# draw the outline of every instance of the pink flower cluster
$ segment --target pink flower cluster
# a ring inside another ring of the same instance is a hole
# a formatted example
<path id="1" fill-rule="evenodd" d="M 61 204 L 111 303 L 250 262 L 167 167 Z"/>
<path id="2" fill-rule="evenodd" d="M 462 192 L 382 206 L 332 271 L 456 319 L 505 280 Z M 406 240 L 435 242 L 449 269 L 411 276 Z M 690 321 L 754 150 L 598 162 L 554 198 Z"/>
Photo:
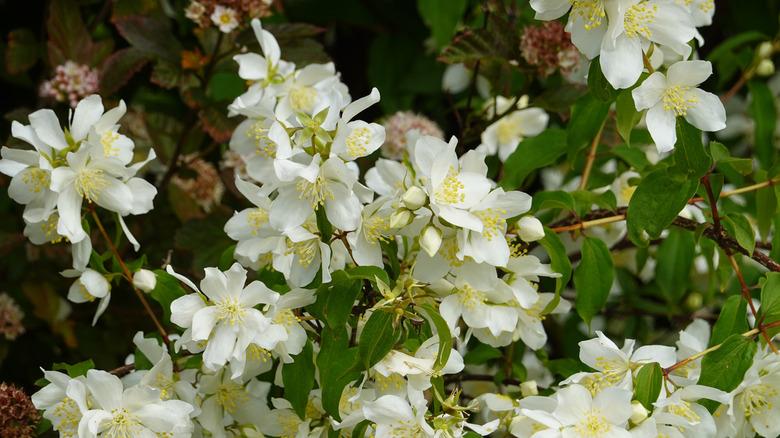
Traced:
<path id="1" fill-rule="evenodd" d="M 433 121 L 424 116 L 408 111 L 399 111 L 387 118 L 383 124 L 386 131 L 386 139 L 381 148 L 381 152 L 388 158 L 395 159 L 402 159 L 408 142 L 407 135 L 412 131 L 416 131 L 418 135 L 424 135 L 433 136 L 442 139 L 444 134 L 439 126 Z"/>
<path id="2" fill-rule="evenodd" d="M 171 182 L 180 189 L 191 197 L 205 212 L 209 212 L 216 205 L 220 203 L 224 190 L 224 186 L 221 180 L 219 173 L 213 164 L 202 159 L 193 154 L 182 157 L 184 163 L 183 167 L 187 172 L 181 172 L 172 178 Z"/>
<path id="3" fill-rule="evenodd" d="M 25 332 L 25 329 L 22 323 L 24 316 L 23 312 L 13 299 L 8 295 L 4 293 L 0 295 L 0 336 L 3 336 L 7 340 L 12 341 Z"/>
<path id="4" fill-rule="evenodd" d="M 565 31 L 563 23 L 556 21 L 549 21 L 539 26 L 526 26 L 521 37 L 520 47 L 523 58 L 531 65 L 537 67 L 540 75 L 549 76 L 559 69 L 563 75 L 570 74 L 577 66 L 581 55 L 571 41 L 569 33 Z"/>
<path id="5" fill-rule="evenodd" d="M 69 60 L 63 64 L 56 67 L 54 77 L 47 81 L 43 82 L 40 88 L 40 95 L 43 97 L 49 97 L 61 102 L 68 101 L 71 107 L 75 107 L 80 99 L 97 92 L 99 85 L 99 77 L 97 69 L 91 68 L 89 66 L 77 63 Z"/>

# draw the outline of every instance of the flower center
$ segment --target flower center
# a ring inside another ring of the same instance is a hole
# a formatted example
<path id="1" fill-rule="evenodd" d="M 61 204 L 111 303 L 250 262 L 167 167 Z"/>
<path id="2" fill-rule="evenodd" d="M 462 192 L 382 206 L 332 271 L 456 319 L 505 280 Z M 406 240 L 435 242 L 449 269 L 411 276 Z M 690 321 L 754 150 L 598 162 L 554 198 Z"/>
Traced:
<path id="1" fill-rule="evenodd" d="M 224 12 L 220 15 L 219 20 L 221 24 L 231 24 L 233 20 L 233 19 L 232 15 L 228 12 Z"/>
<path id="2" fill-rule="evenodd" d="M 249 400 L 249 396 L 243 386 L 233 382 L 227 382 L 220 385 L 216 392 L 217 403 L 225 409 L 229 413 L 234 413 L 239 405 Z"/>
<path id="3" fill-rule="evenodd" d="M 49 242 L 53 244 L 61 242 L 65 238 L 57 233 L 57 226 L 59 218 L 57 214 L 52 214 L 47 220 L 41 223 L 41 229 L 45 237 Z"/>
<path id="4" fill-rule="evenodd" d="M 453 204 L 465 201 L 465 194 L 462 192 L 465 187 L 463 183 L 458 178 L 458 174 L 456 170 L 453 166 L 450 166 L 448 173 L 435 193 L 435 197 L 438 202 L 444 204 Z"/>
<path id="5" fill-rule="evenodd" d="M 271 359 L 271 353 L 267 350 L 261 347 L 256 344 L 250 344 L 247 350 L 247 358 L 250 360 L 265 362 L 264 363 Z"/>
<path id="6" fill-rule="evenodd" d="M 658 10 L 658 6 L 654 4 L 649 6 L 646 2 L 640 2 L 628 8 L 624 17 L 624 28 L 627 36 L 633 38 L 639 36 L 649 39 L 652 33 L 648 26 L 653 23 L 656 14 Z"/>
<path id="7" fill-rule="evenodd" d="M 104 156 L 109 157 L 116 157 L 119 153 L 119 149 L 113 146 L 114 142 L 119 139 L 119 134 L 110 130 L 106 131 L 101 135 L 100 142 L 103 148 Z"/>
<path id="8" fill-rule="evenodd" d="M 22 180 L 30 189 L 33 193 L 39 193 L 43 190 L 49 187 L 50 181 L 50 176 L 48 172 L 39 168 L 28 168 L 22 175 Z"/>
<path id="9" fill-rule="evenodd" d="M 106 187 L 108 183 L 102 169 L 82 169 L 76 174 L 75 184 L 77 192 L 84 198 L 93 203 L 99 195 L 102 189 Z"/>
<path id="10" fill-rule="evenodd" d="M 691 406 L 689 402 L 683 400 L 679 403 L 668 406 L 668 411 L 673 414 L 684 418 L 693 424 L 698 423 L 701 419 L 701 417 L 691 409 Z"/>
<path id="11" fill-rule="evenodd" d="M 502 118 L 498 123 L 496 132 L 497 136 L 498 142 L 503 145 L 509 144 L 519 140 L 518 127 L 516 123 L 510 118 Z"/>
<path id="12" fill-rule="evenodd" d="M 483 225 L 482 236 L 489 240 L 498 234 L 502 234 L 506 223 L 503 215 L 508 212 L 504 209 L 493 209 L 489 208 L 473 213 L 478 217 L 479 217 Z"/>
<path id="13" fill-rule="evenodd" d="M 570 0 L 572 3 L 572 14 L 579 16 L 584 22 L 584 28 L 587 30 L 591 30 L 600 26 L 606 16 L 604 5 L 602 0 Z"/>
<path id="14" fill-rule="evenodd" d="M 140 421 L 133 415 L 123 408 L 111 410 L 112 417 L 108 429 L 104 432 L 103 436 L 107 438 L 122 438 L 135 436 L 135 432 L 140 423 Z"/>
<path id="15" fill-rule="evenodd" d="M 298 417 L 294 412 L 290 410 L 291 411 L 281 411 L 278 420 L 281 427 L 282 431 L 280 438 L 295 438 L 298 434 L 298 429 L 301 423 L 301 421 Z"/>
<path id="16" fill-rule="evenodd" d="M 236 298 L 230 297 L 216 303 L 217 311 L 217 317 L 219 321 L 226 321 L 231 325 L 241 324 L 246 313 L 246 309 L 240 304 Z"/>
<path id="17" fill-rule="evenodd" d="M 160 391 L 160 398 L 163 400 L 168 400 L 174 395 L 173 390 L 174 383 L 173 379 L 169 377 L 162 373 L 158 373 L 155 377 L 154 386 L 156 388 Z"/>
<path id="18" fill-rule="evenodd" d="M 765 384 L 759 384 L 750 387 L 743 392 L 742 399 L 742 406 L 746 417 L 750 417 L 753 415 L 762 413 L 773 408 L 773 404 L 771 398 L 777 396 L 777 391 L 769 385 Z"/>
<path id="19" fill-rule="evenodd" d="M 298 112 L 311 113 L 316 102 L 317 92 L 313 87 L 304 86 L 295 88 L 289 93 L 290 104 L 293 110 Z"/>
<path id="20" fill-rule="evenodd" d="M 55 430 L 59 431 L 61 436 L 68 438 L 76 437 L 78 432 L 78 426 L 82 416 L 78 406 L 75 401 L 68 397 L 66 397 L 54 406 L 52 413 L 53 420 L 52 423 Z"/>
<path id="21" fill-rule="evenodd" d="M 297 324 L 299 319 L 290 309 L 285 309 L 277 312 L 273 318 L 274 323 L 288 327 Z"/>
<path id="22" fill-rule="evenodd" d="M 604 436 L 609 431 L 611 427 L 604 417 L 596 410 L 591 410 L 579 424 L 574 428 L 582 437 L 591 437 L 595 438 Z"/>
<path id="23" fill-rule="evenodd" d="M 467 309 L 474 309 L 477 305 L 485 303 L 487 299 L 483 293 L 474 289 L 470 285 L 466 284 L 459 291 L 459 298 L 463 306 Z"/>
<path id="24" fill-rule="evenodd" d="M 666 89 L 662 98 L 664 111 L 674 111 L 677 116 L 685 116 L 688 109 L 698 102 L 698 100 L 695 96 L 689 95 L 690 87 L 680 86 L 674 86 Z"/>
<path id="25" fill-rule="evenodd" d="M 294 254 L 297 258 L 298 262 L 301 266 L 306 267 L 313 261 L 319 249 L 318 242 L 316 238 L 298 242 L 293 242 L 288 239 L 288 248 L 285 254 Z"/>
<path id="26" fill-rule="evenodd" d="M 370 243 L 376 243 L 381 240 L 385 240 L 389 239 L 384 235 L 389 229 L 389 223 L 387 219 L 379 216 L 372 216 L 371 218 L 367 219 L 363 222 L 362 229 L 365 239 Z"/>
<path id="27" fill-rule="evenodd" d="M 268 223 L 269 217 L 268 212 L 262 209 L 258 208 L 250 211 L 247 216 L 247 220 L 252 230 L 251 233 L 253 235 L 257 235 L 259 230 L 264 224 Z"/>
<path id="28" fill-rule="evenodd" d="M 345 140 L 348 154 L 349 153 L 352 158 L 360 157 L 366 155 L 368 149 L 367 149 L 372 138 L 371 131 L 366 127 L 359 127 L 352 130 Z"/>
<path id="29" fill-rule="evenodd" d="M 313 183 L 301 178 L 296 184 L 296 189 L 299 194 L 299 199 L 308 200 L 313 208 L 315 208 L 320 205 L 323 205 L 326 200 L 333 200 L 334 196 L 327 186 L 325 179 L 321 176 L 318 176 Z"/>
<path id="30" fill-rule="evenodd" d="M 269 128 L 261 121 L 257 121 L 246 131 L 246 135 L 254 142 L 256 150 L 255 151 L 256 154 L 267 158 L 275 158 L 276 154 L 276 146 L 268 137 Z"/>

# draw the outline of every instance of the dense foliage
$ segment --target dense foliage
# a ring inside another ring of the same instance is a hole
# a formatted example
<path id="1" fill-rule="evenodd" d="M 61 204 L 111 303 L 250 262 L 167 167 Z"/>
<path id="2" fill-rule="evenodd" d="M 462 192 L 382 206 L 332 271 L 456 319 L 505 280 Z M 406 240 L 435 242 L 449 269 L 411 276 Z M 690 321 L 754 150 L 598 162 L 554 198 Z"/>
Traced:
<path id="1" fill-rule="evenodd" d="M 0 211 L 0 436 L 128 437 L 510 436 L 523 437 L 772 437 L 780 435 L 780 355 L 773 339 L 780 330 L 780 168 L 777 125 L 780 78 L 773 71 L 780 44 L 777 1 L 717 5 L 711 0 L 421 0 L 410 2 L 215 0 L 50 0 L 13 19 L 2 45 L 3 110 Z"/>

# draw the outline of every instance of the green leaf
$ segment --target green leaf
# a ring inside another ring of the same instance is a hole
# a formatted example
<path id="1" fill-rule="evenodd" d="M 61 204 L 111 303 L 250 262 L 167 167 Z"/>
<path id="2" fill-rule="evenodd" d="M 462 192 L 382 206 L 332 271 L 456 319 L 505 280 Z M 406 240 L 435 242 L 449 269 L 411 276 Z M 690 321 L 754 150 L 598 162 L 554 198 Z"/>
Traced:
<path id="1" fill-rule="evenodd" d="M 759 310 L 759 320 L 764 324 L 772 323 L 780 320 L 780 273 L 774 272 L 767 272 L 765 280 L 762 285 L 760 297 L 761 301 L 761 306 Z M 780 328 L 773 328 L 768 330 L 770 337 L 779 332 Z"/>
<path id="2" fill-rule="evenodd" d="M 540 168 L 554 163 L 567 149 L 567 132 L 557 128 L 549 128 L 537 136 L 525 139 L 520 143 L 515 151 L 507 159 L 504 164 L 504 173 L 499 183 L 506 189 L 513 189 L 521 186 L 526 177 L 533 171 Z"/>
<path id="3" fill-rule="evenodd" d="M 754 141 L 755 153 L 763 168 L 770 168 L 774 163 L 775 150 L 774 143 L 774 136 L 777 120 L 777 110 L 773 93 L 765 82 L 758 80 L 752 80 L 747 83 L 751 99 L 750 104 L 751 114 L 755 122 Z"/>
<path id="4" fill-rule="evenodd" d="M 301 419 L 305 419 L 305 413 L 311 390 L 313 389 L 315 381 L 315 368 L 313 358 L 313 348 L 311 343 L 308 339 L 303 349 L 294 359 L 293 362 L 285 363 L 282 368 L 282 377 L 284 385 L 284 398 L 289 401 L 296 413 Z"/>
<path id="5" fill-rule="evenodd" d="M 742 380 L 747 369 L 751 366 L 757 347 L 756 343 L 751 339 L 738 334 L 733 334 L 726 338 L 718 349 L 704 356 L 701 363 L 701 375 L 697 384 L 711 387 L 729 392 L 736 388 Z"/>
<path id="6" fill-rule="evenodd" d="M 591 143 L 601 128 L 608 114 L 610 103 L 598 99 L 591 94 L 588 94 L 578 99 L 572 107 L 571 116 L 567 130 L 567 144 L 570 152 L 575 152 L 587 145 Z"/>
<path id="7" fill-rule="evenodd" d="M 170 320 L 171 310 L 170 311 L 171 304 L 174 300 L 187 294 L 180 284 L 179 280 L 162 270 L 155 270 L 156 284 L 154 289 L 149 292 L 150 296 L 162 306 L 165 321 Z"/>
<path id="8" fill-rule="evenodd" d="M 69 377 L 74 378 L 80 376 L 86 375 L 87 371 L 95 368 L 94 362 L 90 359 L 75 364 L 59 363 L 53 364 L 52 369 L 58 371 L 64 371 Z"/>
<path id="9" fill-rule="evenodd" d="M 387 273 L 384 269 L 374 266 L 360 266 L 356 267 L 350 268 L 344 271 L 348 278 L 354 280 L 369 280 L 375 287 L 377 283 L 377 279 L 381 281 L 386 285 L 391 286 L 391 281 Z"/>
<path id="10" fill-rule="evenodd" d="M 772 227 L 772 223 L 776 215 L 778 205 L 776 191 L 771 187 L 765 187 L 756 191 L 756 216 L 757 226 L 761 240 L 766 241 L 770 240 L 770 234 Z M 760 171 L 756 173 L 756 182 L 759 183 L 767 181 L 766 172 Z"/>
<path id="11" fill-rule="evenodd" d="M 401 334 L 400 327 L 394 327 L 395 314 L 380 309 L 373 312 L 366 323 L 362 331 L 358 345 L 359 353 L 363 367 L 367 370 L 387 355 L 392 349 L 398 340 Z"/>
<path id="12" fill-rule="evenodd" d="M 339 406 L 344 387 L 361 377 L 358 349 L 354 347 L 349 347 L 349 342 L 347 332 L 343 326 L 333 329 L 327 327 L 322 331 L 320 349 L 316 361 L 319 372 L 320 382 L 322 393 L 322 403 L 323 409 L 339 422 L 340 420 Z"/>
<path id="13" fill-rule="evenodd" d="M 604 242 L 596 238 L 586 237 L 583 242 L 581 252 L 582 256 L 581 261 L 574 272 L 574 284 L 577 292 L 575 302 L 576 309 L 581 318 L 589 325 L 591 320 L 605 305 L 613 282 L 614 274 L 613 262 L 609 250 Z"/>
<path id="14" fill-rule="evenodd" d="M 317 291 L 317 301 L 306 308 L 316 317 L 325 322 L 328 327 L 335 330 L 345 327 L 353 306 L 362 288 L 362 282 L 350 279 L 344 271 L 337 271 L 332 274 L 332 281 L 319 287 Z"/>
<path id="15" fill-rule="evenodd" d="M 447 362 L 451 353 L 452 347 L 452 335 L 446 322 L 437 310 L 436 310 L 429 304 L 424 304 L 418 307 L 423 310 L 429 322 L 434 327 L 439 338 L 439 343 L 436 361 L 434 364 L 434 371 L 438 371 L 442 369 Z"/>
<path id="16" fill-rule="evenodd" d="M 563 209 L 571 211 L 576 210 L 575 206 L 574 199 L 570 193 L 565 191 L 545 191 L 537 193 L 533 196 L 532 207 L 532 211 L 535 212 L 548 209 Z"/>
<path id="17" fill-rule="evenodd" d="M 690 273 L 695 255 L 695 241 L 694 234 L 688 230 L 676 229 L 671 229 L 668 235 L 658 247 L 656 272 L 656 281 L 666 299 L 671 303 L 678 303 L 685 293 L 690 283 Z"/>
<path id="18" fill-rule="evenodd" d="M 497 348 L 481 343 L 477 343 L 473 348 L 469 349 L 464 357 L 464 363 L 472 365 L 481 365 L 492 359 L 496 359 L 503 356 L 502 352 Z"/>
<path id="19" fill-rule="evenodd" d="M 665 228 L 669 226 L 696 191 L 698 184 L 698 179 L 692 179 L 685 181 L 676 180 L 665 170 L 655 170 L 643 178 L 632 196 L 627 211 L 627 222 L 630 239 L 637 244 L 644 244 L 643 231 L 647 232 L 650 238 L 657 238 Z"/>
<path id="20" fill-rule="evenodd" d="M 231 101 L 244 92 L 246 88 L 246 84 L 244 80 L 239 77 L 235 72 L 216 72 L 211 78 L 208 84 L 207 91 L 209 96 L 215 101 Z"/>
<path id="21" fill-rule="evenodd" d="M 556 278 L 556 283 L 555 296 L 542 311 L 542 315 L 552 312 L 557 306 L 560 300 L 560 294 L 571 278 L 572 272 L 572 266 L 565 247 L 556 233 L 545 226 L 545 237 L 539 241 L 540 245 L 545 249 L 550 258 L 552 270 L 561 274 L 561 277 Z"/>
<path id="22" fill-rule="evenodd" d="M 663 376 L 663 371 L 661 367 L 658 363 L 654 362 L 643 365 L 639 370 L 636 375 L 634 382 L 635 399 L 641 403 L 647 409 L 652 411 L 653 407 L 653 403 L 657 400 L 662 388 Z"/>
<path id="23" fill-rule="evenodd" d="M 617 207 L 617 201 L 614 194 L 611 190 L 604 191 L 603 193 L 596 193 L 584 190 L 578 190 L 570 193 L 575 201 L 576 209 L 576 213 L 581 216 L 591 211 L 593 204 L 603 209 L 614 211 Z"/>
<path id="24" fill-rule="evenodd" d="M 686 175 L 690 178 L 698 179 L 708 172 L 711 166 L 711 159 L 704 147 L 702 142 L 701 131 L 690 125 L 684 118 L 678 117 L 676 126 L 677 140 L 675 145 L 674 154 L 675 164 L 673 170 L 679 174 Z"/>
<path id="25" fill-rule="evenodd" d="M 731 214 L 722 218 L 722 225 L 729 235 L 733 235 L 741 247 L 747 250 L 748 254 L 752 254 L 755 248 L 755 233 L 749 221 L 746 216 L 739 214 Z"/>
<path id="26" fill-rule="evenodd" d="M 745 333 L 749 328 L 746 313 L 747 302 L 739 295 L 731 295 L 725 302 L 721 309 L 719 317 L 713 327 L 711 336 L 709 346 L 713 346 L 722 342 L 731 335 Z"/>
<path id="27" fill-rule="evenodd" d="M 712 159 L 716 162 L 718 166 L 726 166 L 743 175 L 747 175 L 753 172 L 753 160 L 749 158 L 740 158 L 732 157 L 726 147 L 721 143 L 713 141 L 710 144 L 710 152 Z"/>
<path id="28" fill-rule="evenodd" d="M 431 33 L 434 40 L 439 48 L 444 46 L 449 43 L 455 32 L 456 27 L 466 9 L 467 4 L 466 0 L 418 0 L 418 11 L 425 22 L 431 29 Z"/>
<path id="29" fill-rule="evenodd" d="M 617 97 L 616 102 L 616 119 L 617 131 L 626 143 L 628 145 L 630 145 L 631 132 L 641 118 L 641 112 L 637 111 L 632 95 L 631 90 L 627 89 L 620 92 Z M 637 148 L 632 150 L 640 152 Z"/>
<path id="30" fill-rule="evenodd" d="M 618 93 L 614 88 L 607 80 L 602 71 L 600 66 L 599 57 L 595 57 L 590 64 L 587 80 L 588 88 L 594 96 L 600 100 L 607 102 L 614 100 Z"/>

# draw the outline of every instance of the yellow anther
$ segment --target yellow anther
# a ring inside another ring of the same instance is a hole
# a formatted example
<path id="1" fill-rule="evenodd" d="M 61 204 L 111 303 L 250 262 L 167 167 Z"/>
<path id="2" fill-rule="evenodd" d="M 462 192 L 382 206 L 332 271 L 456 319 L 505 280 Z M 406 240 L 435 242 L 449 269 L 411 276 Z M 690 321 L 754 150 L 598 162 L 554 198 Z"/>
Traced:
<path id="1" fill-rule="evenodd" d="M 583 27 L 587 30 L 591 30 L 600 27 L 606 15 L 603 0 L 570 0 L 572 3 L 572 14 L 580 17 L 584 23 Z"/>
<path id="2" fill-rule="evenodd" d="M 345 140 L 347 151 L 352 158 L 362 157 L 367 154 L 369 144 L 370 144 L 372 137 L 371 131 L 366 127 L 359 127 L 352 130 L 347 136 Z"/>
<path id="3" fill-rule="evenodd" d="M 677 116 L 685 116 L 688 109 L 698 102 L 697 98 L 689 93 L 691 87 L 679 86 L 674 86 L 666 89 L 662 98 L 663 106 L 664 110 L 669 111 L 674 111 Z"/>
<path id="4" fill-rule="evenodd" d="M 445 177 L 435 194 L 436 201 L 443 204 L 454 204 L 464 202 L 465 198 L 465 194 L 462 192 L 465 187 L 463 183 L 458 178 L 458 174 L 455 168 L 451 166 L 446 177 Z"/>
<path id="5" fill-rule="evenodd" d="M 624 17 L 624 27 L 626 35 L 631 38 L 639 36 L 649 39 L 653 35 L 648 25 L 652 24 L 658 11 L 658 6 L 654 4 L 649 4 L 645 1 L 636 4 L 628 8 Z"/>

